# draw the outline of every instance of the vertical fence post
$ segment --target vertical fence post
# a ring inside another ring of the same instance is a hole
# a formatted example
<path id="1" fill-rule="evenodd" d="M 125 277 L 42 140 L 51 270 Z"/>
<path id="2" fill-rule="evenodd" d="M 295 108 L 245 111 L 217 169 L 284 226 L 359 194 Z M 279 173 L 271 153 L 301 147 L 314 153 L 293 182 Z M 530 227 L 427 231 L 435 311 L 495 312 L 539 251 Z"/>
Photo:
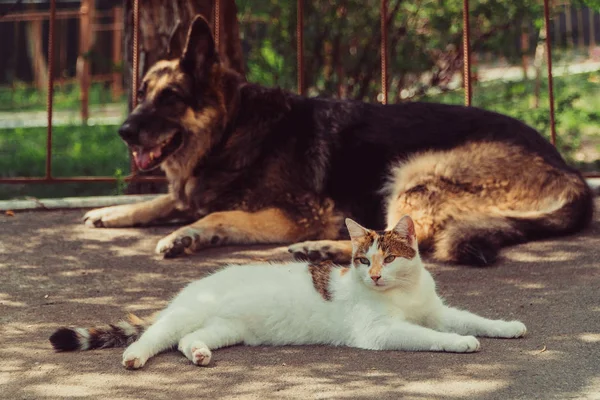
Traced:
<path id="1" fill-rule="evenodd" d="M 471 106 L 472 102 L 472 93 L 471 70 L 470 38 L 469 6 L 469 0 L 463 0 L 463 81 L 465 93 L 465 105 Z"/>
<path id="2" fill-rule="evenodd" d="M 560 47 L 562 43 L 561 30 L 561 26 L 560 15 L 558 15 L 558 18 L 555 18 L 554 21 L 555 38 L 553 40 L 555 44 L 559 47 Z"/>
<path id="3" fill-rule="evenodd" d="M 123 64 L 122 51 L 123 29 L 123 9 L 120 5 L 113 8 L 113 34 L 112 57 L 113 68 L 112 79 L 112 93 L 113 101 L 117 101 L 123 93 L 122 74 L 119 70 L 122 70 Z"/>
<path id="4" fill-rule="evenodd" d="M 596 45 L 595 34 L 595 25 L 594 14 L 594 10 L 590 8 L 588 8 L 589 20 L 589 37 L 590 35 L 589 43 L 589 47 L 591 51 L 592 49 L 593 50 Z"/>
<path id="5" fill-rule="evenodd" d="M 132 80 L 131 99 L 132 109 L 137 106 L 137 95 L 139 84 L 138 85 L 139 77 L 139 10 L 139 0 L 133 0 L 133 37 L 132 60 Z"/>
<path id="6" fill-rule="evenodd" d="M 556 132 L 555 123 L 554 102 L 553 85 L 552 66 L 552 62 L 550 26 L 550 7 L 549 0 L 544 0 L 544 13 L 546 37 L 546 53 L 548 77 L 549 110 L 550 112 L 551 141 L 552 145 L 556 145 Z"/>
<path id="7" fill-rule="evenodd" d="M 577 22 L 577 38 L 578 46 L 579 48 L 584 49 L 585 47 L 584 28 L 583 11 L 580 5 L 576 10 Z"/>
<path id="8" fill-rule="evenodd" d="M 54 70 L 53 66 L 54 62 L 54 40 L 56 11 L 56 0 L 50 0 L 50 14 L 48 40 L 48 77 L 47 100 L 47 127 L 46 172 L 46 179 L 51 180 L 52 178 L 52 128 L 53 106 Z"/>
<path id="9" fill-rule="evenodd" d="M 87 123 L 89 115 L 89 96 L 90 74 L 90 68 L 89 63 L 92 21 L 92 5 L 90 0 L 82 0 L 80 10 L 80 42 L 79 57 L 77 63 L 77 72 L 79 76 L 80 89 L 81 91 L 80 97 L 81 115 L 82 123 Z"/>
<path id="10" fill-rule="evenodd" d="M 133 26 L 132 61 L 132 71 L 131 94 L 131 109 L 133 110 L 137 105 L 137 98 L 139 75 L 139 4 L 139 0 L 133 0 Z M 133 157 L 131 157 L 130 166 L 131 174 L 134 174 L 138 170 Z"/>
<path id="11" fill-rule="evenodd" d="M 301 96 L 305 94 L 304 77 L 304 62 L 303 29 L 304 4 L 303 0 L 297 0 L 297 19 L 296 30 L 297 62 L 297 80 L 298 92 Z"/>
<path id="12" fill-rule="evenodd" d="M 380 21 L 381 37 L 380 49 L 381 57 L 381 84 L 382 98 L 381 100 L 382 104 L 387 104 L 388 100 L 388 67 L 387 69 L 388 61 L 388 53 L 387 49 L 388 39 L 388 29 L 387 25 L 388 19 L 387 15 L 388 9 L 388 4 L 387 0 L 381 0 L 381 8 L 380 13 L 381 23 Z"/>
<path id="13" fill-rule="evenodd" d="M 217 51 L 219 51 L 221 27 L 221 13 L 220 6 L 221 1 L 219 0 L 215 0 L 214 13 L 214 35 L 215 45 L 217 49 Z"/>
<path id="14" fill-rule="evenodd" d="M 60 44 L 58 49 L 59 53 L 58 60 L 59 58 L 58 67 L 58 77 L 62 76 L 63 71 L 65 71 L 67 64 L 67 48 L 66 44 L 68 39 L 68 20 L 62 18 L 57 24 L 58 29 L 55 33 L 58 38 L 59 36 L 59 42 Z"/>
<path id="15" fill-rule="evenodd" d="M 565 20 L 566 42 L 569 51 L 572 51 L 574 46 L 573 34 L 572 13 L 572 9 L 570 4 L 566 3 L 564 5 Z"/>

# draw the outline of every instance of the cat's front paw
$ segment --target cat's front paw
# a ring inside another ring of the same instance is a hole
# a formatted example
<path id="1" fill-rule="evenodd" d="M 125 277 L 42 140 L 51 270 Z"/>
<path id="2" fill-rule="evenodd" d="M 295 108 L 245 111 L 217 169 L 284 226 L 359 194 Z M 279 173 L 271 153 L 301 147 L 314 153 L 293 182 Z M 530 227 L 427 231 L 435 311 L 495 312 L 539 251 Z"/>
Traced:
<path id="1" fill-rule="evenodd" d="M 202 344 L 192 344 L 191 353 L 192 355 L 191 360 L 195 365 L 202 366 L 207 366 L 210 362 L 212 358 L 211 352 L 206 345 Z"/>
<path id="2" fill-rule="evenodd" d="M 517 338 L 525 336 L 527 332 L 527 328 L 522 322 L 518 321 L 508 321 L 510 322 L 500 321 L 503 323 L 493 332 L 495 333 L 494 337 L 505 338 Z"/>
<path id="3" fill-rule="evenodd" d="M 144 347 L 137 342 L 135 342 L 128 347 L 124 352 L 122 362 L 123 366 L 127 369 L 138 369 L 143 367 L 147 361 L 149 357 L 149 353 L 144 349 Z"/>
<path id="4" fill-rule="evenodd" d="M 442 344 L 442 350 L 448 352 L 462 353 L 466 353 L 477 352 L 480 348 L 480 344 L 478 340 L 473 336 L 462 336 L 458 335 L 446 343 Z"/>
<path id="5" fill-rule="evenodd" d="M 188 338 L 183 338 L 179 343 L 178 348 L 186 357 L 196 365 L 201 366 L 205 366 L 209 364 L 212 358 L 212 354 L 209 348 L 202 342 L 197 340 L 193 341 Z"/>

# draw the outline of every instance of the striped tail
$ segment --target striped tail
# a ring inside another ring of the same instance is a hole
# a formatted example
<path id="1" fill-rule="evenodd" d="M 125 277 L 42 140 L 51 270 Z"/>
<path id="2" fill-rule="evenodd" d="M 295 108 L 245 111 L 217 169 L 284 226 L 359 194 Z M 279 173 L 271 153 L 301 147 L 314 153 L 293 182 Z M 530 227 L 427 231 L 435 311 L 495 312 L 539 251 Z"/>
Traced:
<path id="1" fill-rule="evenodd" d="M 133 314 L 129 314 L 126 320 L 120 321 L 119 323 L 100 328 L 96 327 L 90 328 L 68 328 L 64 327 L 60 328 L 53 333 L 49 339 L 53 347 L 57 351 L 77 351 L 116 347 L 124 347 L 136 341 L 145 330 L 152 322 L 153 318 L 141 319 Z"/>

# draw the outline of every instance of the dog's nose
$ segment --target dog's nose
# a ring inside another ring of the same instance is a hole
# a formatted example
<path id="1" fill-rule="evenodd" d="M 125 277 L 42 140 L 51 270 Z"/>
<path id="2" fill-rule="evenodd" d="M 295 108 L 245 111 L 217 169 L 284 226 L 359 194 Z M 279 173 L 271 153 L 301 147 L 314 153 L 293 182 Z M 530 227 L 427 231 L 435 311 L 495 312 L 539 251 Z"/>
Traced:
<path id="1" fill-rule="evenodd" d="M 371 278 L 374 282 L 378 282 L 378 280 L 382 277 L 379 275 L 372 275 Z"/>
<path id="2" fill-rule="evenodd" d="M 135 125 L 129 121 L 125 121 L 121 126 L 118 131 L 119 135 L 125 140 L 130 139 L 137 133 L 137 130 Z"/>

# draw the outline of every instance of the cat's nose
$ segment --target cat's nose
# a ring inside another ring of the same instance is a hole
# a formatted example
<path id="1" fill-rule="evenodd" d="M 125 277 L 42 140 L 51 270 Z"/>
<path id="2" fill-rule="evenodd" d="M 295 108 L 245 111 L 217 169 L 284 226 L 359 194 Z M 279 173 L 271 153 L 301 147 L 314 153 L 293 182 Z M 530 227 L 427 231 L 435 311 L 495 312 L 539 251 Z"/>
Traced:
<path id="1" fill-rule="evenodd" d="M 382 277 L 379 275 L 371 275 L 371 279 L 375 282 L 379 282 L 377 281 Z"/>

